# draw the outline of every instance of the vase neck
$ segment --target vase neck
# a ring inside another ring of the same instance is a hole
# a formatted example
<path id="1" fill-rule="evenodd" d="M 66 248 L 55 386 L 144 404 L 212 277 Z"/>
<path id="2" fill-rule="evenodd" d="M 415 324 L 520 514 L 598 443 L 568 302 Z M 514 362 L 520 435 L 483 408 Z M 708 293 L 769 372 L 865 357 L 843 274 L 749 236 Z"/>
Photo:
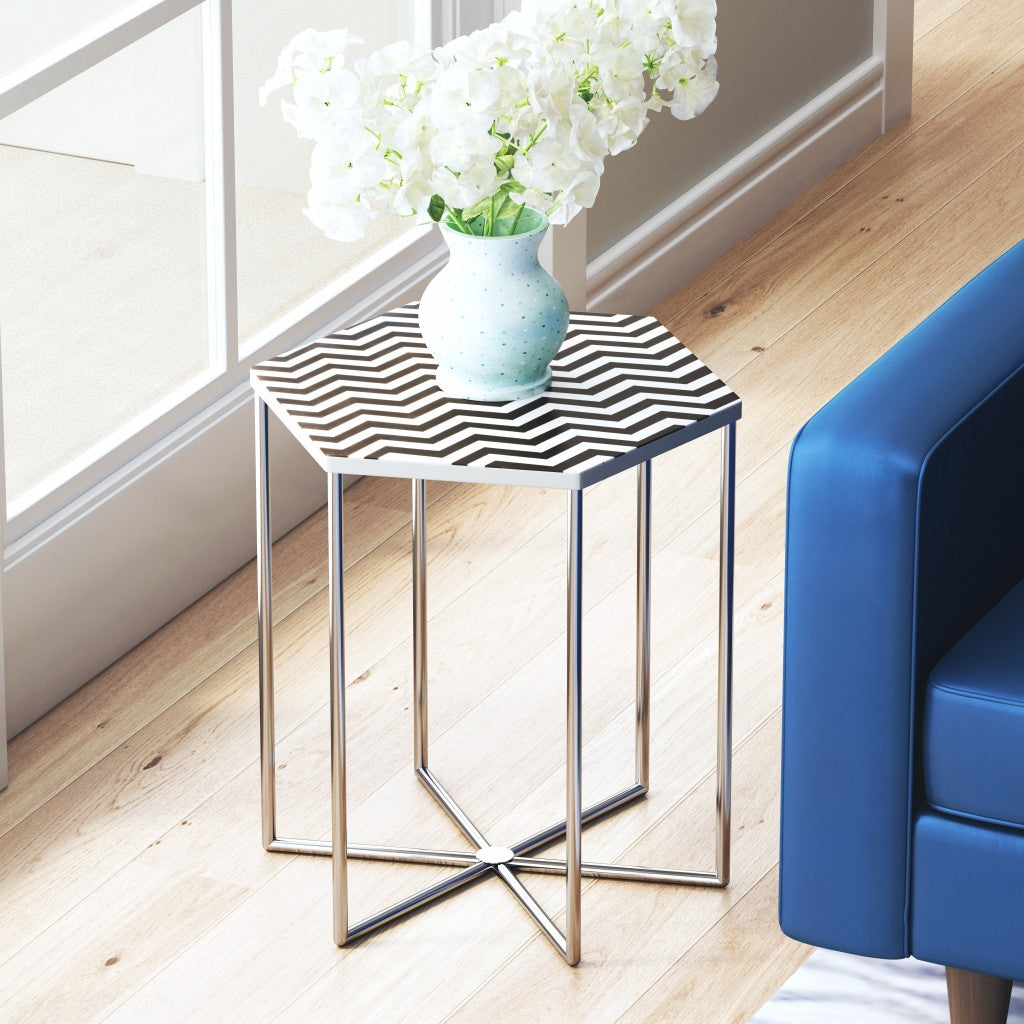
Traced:
<path id="1" fill-rule="evenodd" d="M 537 266 L 539 245 L 544 236 L 544 230 L 534 231 L 523 235 L 494 237 L 467 235 L 451 230 L 444 230 L 443 235 L 449 249 L 451 263 L 455 265 L 479 264 L 483 267 L 496 267 L 505 272 L 514 272 L 518 270 L 528 270 Z"/>

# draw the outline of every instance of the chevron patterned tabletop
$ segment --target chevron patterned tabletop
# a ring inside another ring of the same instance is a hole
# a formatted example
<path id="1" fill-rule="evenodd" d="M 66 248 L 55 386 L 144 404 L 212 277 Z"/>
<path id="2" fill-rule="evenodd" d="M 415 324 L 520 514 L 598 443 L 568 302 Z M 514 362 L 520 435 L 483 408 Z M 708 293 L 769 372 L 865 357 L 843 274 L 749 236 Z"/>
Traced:
<path id="1" fill-rule="evenodd" d="M 572 313 L 567 338 L 552 364 L 553 383 L 541 396 L 504 403 L 465 401 L 443 395 L 434 382 L 435 363 L 421 340 L 415 302 L 307 344 L 251 368 L 252 388 L 326 472 L 525 485 L 579 489 L 740 419 L 741 400 L 654 317 L 625 314 Z"/>

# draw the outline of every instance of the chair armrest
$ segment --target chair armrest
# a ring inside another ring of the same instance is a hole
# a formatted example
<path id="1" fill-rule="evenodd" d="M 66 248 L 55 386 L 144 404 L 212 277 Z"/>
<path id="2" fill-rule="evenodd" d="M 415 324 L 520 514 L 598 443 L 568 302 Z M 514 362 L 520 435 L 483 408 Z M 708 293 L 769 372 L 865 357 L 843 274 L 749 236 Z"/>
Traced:
<path id="1" fill-rule="evenodd" d="M 813 417 L 798 435 L 791 450 L 788 495 L 780 922 L 785 933 L 806 942 L 878 957 L 907 956 L 911 818 L 922 797 L 915 745 L 922 682 L 940 655 L 1024 574 L 1024 246 L 1023 242 L 983 271 Z"/>

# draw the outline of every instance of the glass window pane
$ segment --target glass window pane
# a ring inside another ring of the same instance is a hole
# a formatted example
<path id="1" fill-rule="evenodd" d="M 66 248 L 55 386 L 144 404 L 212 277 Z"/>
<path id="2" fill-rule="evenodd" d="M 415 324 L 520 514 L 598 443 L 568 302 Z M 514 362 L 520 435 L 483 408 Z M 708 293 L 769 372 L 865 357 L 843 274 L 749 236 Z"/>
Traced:
<path id="1" fill-rule="evenodd" d="M 16 499 L 209 368 L 200 14 L 192 11 L 0 122 L 0 238 L 0 329 L 8 501 Z"/>
<path id="2" fill-rule="evenodd" d="M 360 54 L 399 39 L 413 39 L 415 4 L 429 0 L 295 0 L 289 4 L 235 2 L 233 6 L 234 36 L 239 333 L 242 343 L 266 325 L 413 226 L 411 220 L 385 216 L 372 222 L 362 242 L 342 243 L 328 240 L 303 215 L 309 183 L 309 158 L 313 143 L 298 139 L 280 115 L 281 94 L 273 95 L 264 109 L 256 99 L 260 87 L 275 71 L 279 52 L 302 29 L 348 28 L 365 41 Z"/>
<path id="3" fill-rule="evenodd" d="M 0 74 L 4 74 L 30 61 L 117 11 L 129 6 L 124 0 L 35 0 L 31 3 L 15 2 L 3 3 L 3 30 L 0 34 Z"/>

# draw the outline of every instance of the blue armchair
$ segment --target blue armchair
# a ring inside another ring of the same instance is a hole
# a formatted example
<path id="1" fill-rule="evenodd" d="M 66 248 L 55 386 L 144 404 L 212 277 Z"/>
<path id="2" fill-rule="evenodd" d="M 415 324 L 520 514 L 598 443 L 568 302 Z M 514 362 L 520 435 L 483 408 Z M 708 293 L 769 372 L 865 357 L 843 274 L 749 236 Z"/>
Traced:
<path id="1" fill-rule="evenodd" d="M 1011 979 L 1024 975 L 1024 241 L 983 271 L 815 415 L 793 442 L 789 470 L 784 691 L 780 921 L 784 933 L 810 944 L 881 958 L 915 957 L 947 966 L 952 1021 L 1005 1020 Z"/>

